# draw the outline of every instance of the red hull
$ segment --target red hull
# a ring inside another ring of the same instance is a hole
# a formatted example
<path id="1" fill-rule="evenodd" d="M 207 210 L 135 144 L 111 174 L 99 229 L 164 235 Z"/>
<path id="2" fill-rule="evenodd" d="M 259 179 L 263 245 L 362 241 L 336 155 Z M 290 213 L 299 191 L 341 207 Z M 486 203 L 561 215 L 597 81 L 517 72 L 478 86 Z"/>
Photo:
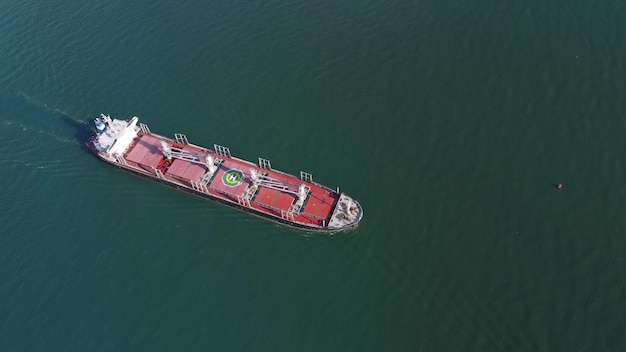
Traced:
<path id="1" fill-rule="evenodd" d="M 98 148 L 99 133 L 95 134 L 86 145 L 104 161 L 137 174 L 197 195 L 223 203 L 282 224 L 313 231 L 333 232 L 356 227 L 362 216 L 362 211 L 359 204 L 347 196 L 313 181 L 304 174 L 301 178 L 271 169 L 268 165 L 260 162 L 260 166 L 231 156 L 229 149 L 217 146 L 215 151 L 187 143 L 186 137 L 174 140 L 158 135 L 150 133 L 147 127 L 142 131 L 137 131 L 136 135 L 122 153 L 114 156 L 109 155 Z M 354 211 L 354 218 L 350 220 L 348 207 Z M 208 167 L 202 161 L 206 159 L 211 161 L 212 167 Z M 170 149 L 175 151 L 175 157 L 171 157 Z"/>

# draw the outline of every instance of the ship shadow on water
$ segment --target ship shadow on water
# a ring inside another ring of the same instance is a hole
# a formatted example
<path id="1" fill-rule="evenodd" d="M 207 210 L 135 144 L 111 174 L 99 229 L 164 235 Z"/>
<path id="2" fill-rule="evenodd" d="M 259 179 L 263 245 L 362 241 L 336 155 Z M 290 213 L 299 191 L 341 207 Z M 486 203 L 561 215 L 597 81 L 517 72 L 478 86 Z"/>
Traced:
<path id="1" fill-rule="evenodd" d="M 90 127 L 90 123 L 72 117 L 59 109 L 51 108 L 46 104 L 38 101 L 20 92 L 18 95 L 8 96 L 0 96 L 0 118 L 7 121 L 7 124 L 14 124 L 22 127 L 23 130 L 31 130 L 49 135 L 60 141 L 65 142 L 78 143 L 83 151 L 90 152 L 84 143 L 91 137 L 92 131 Z"/>
<path id="2" fill-rule="evenodd" d="M 70 132 L 73 138 L 78 141 L 81 148 L 85 153 L 91 154 L 91 152 L 85 144 L 93 133 L 92 129 L 90 127 L 89 123 L 84 121 L 75 119 L 67 115 L 62 113 L 58 113 L 58 118 L 71 128 Z"/>

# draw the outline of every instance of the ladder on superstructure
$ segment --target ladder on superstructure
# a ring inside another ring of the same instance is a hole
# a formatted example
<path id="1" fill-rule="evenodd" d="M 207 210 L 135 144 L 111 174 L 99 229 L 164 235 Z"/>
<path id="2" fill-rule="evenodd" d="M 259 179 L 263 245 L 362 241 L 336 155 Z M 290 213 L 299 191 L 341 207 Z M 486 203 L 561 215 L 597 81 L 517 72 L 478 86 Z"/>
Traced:
<path id="1" fill-rule="evenodd" d="M 204 193 L 209 193 L 208 188 L 206 185 L 207 184 L 202 183 L 203 180 L 201 178 L 201 180 L 197 182 L 191 181 L 192 188 L 198 191 L 200 191 Z"/>
<path id="2" fill-rule="evenodd" d="M 295 217 L 293 211 L 289 210 L 287 210 L 289 211 L 281 210 L 281 217 L 288 220 L 295 221 Z"/>
<path id="3" fill-rule="evenodd" d="M 139 126 L 141 130 L 144 134 L 149 134 L 151 133 L 149 127 L 147 125 L 143 123 L 139 123 Z"/>
<path id="4" fill-rule="evenodd" d="M 153 172 L 154 172 L 157 177 L 157 178 L 162 179 L 164 178 L 164 176 L 161 170 L 153 166 L 151 168 Z"/>
<path id="5" fill-rule="evenodd" d="M 230 158 L 231 156 L 230 148 L 215 144 L 214 144 L 215 152 L 219 155 Z"/>
<path id="6" fill-rule="evenodd" d="M 241 195 L 237 195 L 237 200 L 239 204 L 249 207 L 251 207 L 251 203 L 249 199 L 246 197 Z"/>
<path id="7" fill-rule="evenodd" d="M 309 182 L 313 182 L 313 179 L 312 174 L 311 174 L 307 172 L 301 171 L 300 173 L 301 179 L 302 181 Z"/>
<path id="8" fill-rule="evenodd" d="M 269 160 L 260 157 L 258 158 L 259 162 L 259 167 L 263 169 L 271 170 L 271 164 Z"/>
<path id="9" fill-rule="evenodd" d="M 121 164 L 125 165 L 129 165 L 128 164 L 126 160 L 123 156 L 124 155 L 115 154 L 116 161 Z"/>
<path id="10" fill-rule="evenodd" d="M 175 133 L 175 138 L 176 142 L 180 144 L 187 145 L 189 144 L 188 140 L 185 134 L 183 134 L 177 133 L 176 135 Z"/>

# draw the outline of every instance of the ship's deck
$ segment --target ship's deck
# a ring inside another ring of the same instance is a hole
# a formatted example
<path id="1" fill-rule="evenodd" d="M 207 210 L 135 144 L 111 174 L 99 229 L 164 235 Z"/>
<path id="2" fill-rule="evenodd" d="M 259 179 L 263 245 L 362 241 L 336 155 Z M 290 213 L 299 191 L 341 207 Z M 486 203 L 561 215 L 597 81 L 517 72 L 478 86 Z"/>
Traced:
<path id="1" fill-rule="evenodd" d="M 248 179 L 250 166 L 233 159 L 227 158 L 221 164 L 211 181 L 209 187 L 235 197 L 242 196 L 245 190 L 251 183 L 249 177 Z M 236 171 L 240 171 L 243 177 L 238 181 Z"/>
<path id="2" fill-rule="evenodd" d="M 126 160 L 148 171 L 160 170 L 164 179 L 171 182 L 191 187 L 192 183 L 197 183 L 203 180 L 206 187 L 202 192 L 222 199 L 241 204 L 242 199 L 249 200 L 249 207 L 259 211 L 279 217 L 292 209 L 298 198 L 296 194 L 299 184 L 304 184 L 310 189 L 302 210 L 292 213 L 296 222 L 317 226 L 322 226 L 323 222 L 328 222 L 339 195 L 332 191 L 315 183 L 303 181 L 296 177 L 273 170 L 261 168 L 257 165 L 237 158 L 221 156 L 212 151 L 192 145 L 183 145 L 156 135 L 140 133 L 134 142 L 129 146 L 124 156 Z M 250 169 L 254 169 L 268 178 L 278 182 L 279 188 L 263 186 L 253 187 Z M 161 143 L 162 139 L 171 146 L 184 151 L 189 158 L 172 158 L 169 162 L 165 159 Z M 208 154 L 216 160 L 220 160 L 215 172 L 211 175 L 203 161 Z"/>
<path id="3" fill-rule="evenodd" d="M 137 141 L 131 144 L 125 154 L 126 160 L 148 168 L 156 167 L 164 158 L 160 141 L 156 136 L 142 134 Z"/>

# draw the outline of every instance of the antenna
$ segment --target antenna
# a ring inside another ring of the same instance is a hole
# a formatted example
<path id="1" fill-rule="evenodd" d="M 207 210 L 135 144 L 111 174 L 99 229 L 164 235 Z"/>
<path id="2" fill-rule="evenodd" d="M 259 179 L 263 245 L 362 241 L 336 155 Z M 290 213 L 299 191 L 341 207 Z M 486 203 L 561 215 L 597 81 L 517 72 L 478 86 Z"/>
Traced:
<path id="1" fill-rule="evenodd" d="M 112 119 L 111 121 L 110 115 L 101 114 L 101 116 L 103 120 L 107 125 L 111 125 L 112 123 Z"/>

